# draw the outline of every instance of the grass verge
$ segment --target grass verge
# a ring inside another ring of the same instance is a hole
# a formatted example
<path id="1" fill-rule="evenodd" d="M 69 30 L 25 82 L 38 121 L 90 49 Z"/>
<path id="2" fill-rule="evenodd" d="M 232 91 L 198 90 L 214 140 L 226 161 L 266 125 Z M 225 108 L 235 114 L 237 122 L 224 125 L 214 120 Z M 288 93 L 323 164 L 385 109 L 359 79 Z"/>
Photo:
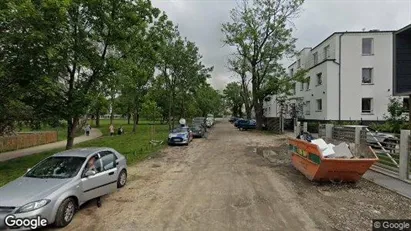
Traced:
<path id="1" fill-rule="evenodd" d="M 108 136 L 108 131 L 101 129 L 103 133 L 103 137 L 76 145 L 75 148 L 88 147 L 110 147 L 115 149 L 126 156 L 129 165 L 133 164 L 146 158 L 151 154 L 160 150 L 165 146 L 168 132 L 168 125 L 137 125 L 137 133 L 132 133 L 132 125 L 123 125 L 126 132 L 126 134 L 119 136 L 114 136 L 112 137 Z M 30 168 L 43 159 L 64 149 L 55 150 L 19 158 L 0 163 L 0 187 L 24 174 L 28 168 Z M 151 139 L 158 140 L 164 140 L 163 145 L 153 146 L 149 143 Z"/>

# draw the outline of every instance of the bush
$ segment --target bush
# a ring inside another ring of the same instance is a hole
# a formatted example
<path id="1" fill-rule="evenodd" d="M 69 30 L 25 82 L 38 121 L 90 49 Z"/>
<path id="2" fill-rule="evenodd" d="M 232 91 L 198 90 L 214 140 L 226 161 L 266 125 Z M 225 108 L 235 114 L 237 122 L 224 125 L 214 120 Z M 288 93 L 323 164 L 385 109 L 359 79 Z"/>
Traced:
<path id="1" fill-rule="evenodd" d="M 321 123 L 317 122 L 308 122 L 307 127 L 307 131 L 311 133 L 318 133 L 319 124 Z"/>

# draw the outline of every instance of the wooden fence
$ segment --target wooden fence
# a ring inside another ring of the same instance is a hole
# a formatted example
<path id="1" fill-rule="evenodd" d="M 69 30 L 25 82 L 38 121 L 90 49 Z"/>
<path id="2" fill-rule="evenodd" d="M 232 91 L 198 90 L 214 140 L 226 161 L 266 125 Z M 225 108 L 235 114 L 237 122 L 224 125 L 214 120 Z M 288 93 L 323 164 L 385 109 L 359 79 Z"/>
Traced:
<path id="1" fill-rule="evenodd" d="M 16 150 L 31 147 L 49 143 L 56 142 L 58 139 L 58 135 L 57 131 L 47 131 L 45 132 L 29 132 L 19 133 L 15 136 L 10 136 L 0 137 L 0 152 L 3 152 Z"/>

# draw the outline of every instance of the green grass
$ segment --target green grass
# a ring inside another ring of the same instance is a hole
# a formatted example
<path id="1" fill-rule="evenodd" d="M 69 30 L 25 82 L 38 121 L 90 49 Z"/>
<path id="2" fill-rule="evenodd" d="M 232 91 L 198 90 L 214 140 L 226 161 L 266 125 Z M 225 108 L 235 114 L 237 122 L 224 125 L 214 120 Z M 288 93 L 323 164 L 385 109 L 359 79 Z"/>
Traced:
<path id="1" fill-rule="evenodd" d="M 75 148 L 86 147 L 110 147 L 115 149 L 126 156 L 128 164 L 130 165 L 144 159 L 153 153 L 161 149 L 165 146 L 168 132 L 168 125 L 154 125 L 155 131 L 153 135 L 151 133 L 152 125 L 145 125 L 137 126 L 137 131 L 135 134 L 131 133 L 132 129 L 132 125 L 123 125 L 126 132 L 124 135 L 112 137 L 108 136 L 108 129 L 101 129 L 103 133 L 103 137 L 76 145 Z M 11 160 L 4 162 L 0 162 L 0 186 L 2 186 L 10 181 L 11 181 L 24 174 L 28 168 L 30 168 L 46 157 L 64 149 L 59 149 L 55 150 Z M 153 146 L 148 142 L 152 139 L 159 140 L 164 140 L 163 145 Z"/>

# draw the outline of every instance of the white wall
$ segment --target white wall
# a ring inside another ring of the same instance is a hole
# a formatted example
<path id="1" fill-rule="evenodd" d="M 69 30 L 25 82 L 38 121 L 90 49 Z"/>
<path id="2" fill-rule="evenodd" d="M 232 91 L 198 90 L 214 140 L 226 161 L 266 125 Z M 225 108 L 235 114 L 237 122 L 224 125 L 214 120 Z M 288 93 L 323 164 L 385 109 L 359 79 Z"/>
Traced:
<path id="1" fill-rule="evenodd" d="M 392 33 L 350 33 L 342 35 L 341 46 L 341 74 L 342 78 L 341 93 L 341 120 L 382 120 L 387 111 L 387 105 L 389 101 L 389 97 L 392 93 L 392 72 L 393 68 L 392 51 Z M 374 38 L 373 47 L 374 55 L 366 56 L 362 56 L 362 38 Z M 361 99 L 366 97 L 373 98 L 373 112 L 370 114 L 363 114 L 361 111 Z M 362 84 L 362 68 L 373 68 L 373 84 L 367 85 Z"/>

